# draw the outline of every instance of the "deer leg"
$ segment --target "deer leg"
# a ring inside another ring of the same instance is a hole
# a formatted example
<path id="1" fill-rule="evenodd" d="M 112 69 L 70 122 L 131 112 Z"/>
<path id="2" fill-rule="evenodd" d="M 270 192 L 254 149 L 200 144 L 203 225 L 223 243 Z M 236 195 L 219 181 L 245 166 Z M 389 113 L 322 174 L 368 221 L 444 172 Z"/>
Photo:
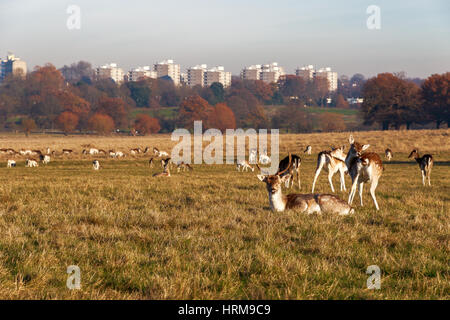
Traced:
<path id="1" fill-rule="evenodd" d="M 346 191 L 345 180 L 344 171 L 342 170 L 340 170 L 340 177 L 341 187 L 341 191 Z"/>
<path id="2" fill-rule="evenodd" d="M 379 208 L 376 198 L 375 193 L 376 187 L 377 189 L 378 180 L 373 180 L 371 184 L 370 191 L 370 193 L 371 195 L 377 210 L 379 210 Z"/>
<path id="3" fill-rule="evenodd" d="M 334 193 L 335 192 L 334 187 L 332 182 L 333 172 L 330 170 L 329 169 L 328 176 L 328 180 L 330 184 L 332 192 Z"/>
<path id="4" fill-rule="evenodd" d="M 350 193 L 349 195 L 348 204 L 351 205 L 355 194 L 356 193 L 356 189 L 359 176 L 358 174 L 353 181 Z"/>
<path id="5" fill-rule="evenodd" d="M 363 205 L 363 187 L 364 183 L 362 182 L 360 183 L 359 184 L 359 189 L 360 203 L 362 207 Z"/>
<path id="6" fill-rule="evenodd" d="M 314 178 L 312 187 L 312 191 L 310 192 L 314 193 L 314 192 L 316 181 L 318 177 L 323 166 L 323 162 L 320 157 L 318 162 Z"/>
<path id="7" fill-rule="evenodd" d="M 431 174 L 431 167 L 427 172 L 428 181 L 428 185 L 431 186 L 430 178 Z"/>
<path id="8" fill-rule="evenodd" d="M 423 186 L 425 186 L 425 174 L 424 170 L 421 170 L 422 176 Z"/>
<path id="9" fill-rule="evenodd" d="M 298 168 L 297 174 L 298 184 L 299 190 L 301 190 L 301 185 L 300 172 Z"/>

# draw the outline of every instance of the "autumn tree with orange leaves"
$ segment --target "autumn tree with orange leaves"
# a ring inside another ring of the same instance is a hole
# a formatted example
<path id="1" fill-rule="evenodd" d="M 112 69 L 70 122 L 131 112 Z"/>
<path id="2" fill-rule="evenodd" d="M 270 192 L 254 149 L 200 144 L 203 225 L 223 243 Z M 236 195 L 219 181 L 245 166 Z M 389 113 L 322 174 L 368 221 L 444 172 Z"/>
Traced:
<path id="1" fill-rule="evenodd" d="M 155 133 L 159 132 L 161 128 L 158 119 L 150 117 L 149 115 L 143 114 L 139 114 L 136 119 L 135 122 L 134 128 L 140 133 L 138 134 L 146 135 Z"/>

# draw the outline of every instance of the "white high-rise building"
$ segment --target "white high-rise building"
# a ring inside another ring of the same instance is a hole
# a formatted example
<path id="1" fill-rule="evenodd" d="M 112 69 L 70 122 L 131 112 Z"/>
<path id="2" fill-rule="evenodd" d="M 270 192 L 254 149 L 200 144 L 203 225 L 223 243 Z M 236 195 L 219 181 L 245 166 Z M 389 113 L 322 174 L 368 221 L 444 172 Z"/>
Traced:
<path id="1" fill-rule="evenodd" d="M 120 68 L 118 67 L 116 63 L 110 63 L 97 68 L 96 71 L 96 77 L 99 79 L 111 79 L 118 84 L 122 83 L 124 80 L 124 71 Z"/>
<path id="2" fill-rule="evenodd" d="M 193 67 L 188 68 L 186 73 L 187 77 L 186 80 L 186 84 L 191 87 L 197 86 L 198 85 L 203 87 L 204 85 L 204 74 L 207 68 L 207 64 L 200 64 L 202 65 L 197 65 Z"/>
<path id="3" fill-rule="evenodd" d="M 241 72 L 241 78 L 244 80 L 261 80 L 267 82 L 265 83 L 270 83 L 277 82 L 281 76 L 285 75 L 284 69 L 279 66 L 277 62 L 274 62 L 270 64 L 260 65 L 254 65 L 244 68 Z"/>
<path id="4" fill-rule="evenodd" d="M 251 65 L 253 66 L 245 67 L 241 72 L 241 79 L 244 80 L 260 80 L 261 66 L 262 65 Z"/>
<path id="5" fill-rule="evenodd" d="M 265 81 L 263 82 L 270 83 L 277 82 L 281 76 L 285 75 L 284 69 L 282 67 L 278 66 L 278 62 L 274 62 L 270 64 L 262 65 L 260 76 L 260 80 Z"/>
<path id="6" fill-rule="evenodd" d="M 7 58 L 3 60 L 0 60 L 0 83 L 7 76 L 10 74 L 17 75 L 19 75 L 25 77 L 27 72 L 27 65 L 25 61 L 21 60 L 11 53 L 8 53 Z"/>
<path id="7" fill-rule="evenodd" d="M 222 84 L 224 88 L 229 87 L 231 84 L 231 72 L 227 72 L 225 71 L 223 66 L 218 66 L 213 68 L 212 68 L 204 72 L 204 86 L 210 86 L 215 82 L 221 83 Z"/>
<path id="8" fill-rule="evenodd" d="M 338 86 L 338 76 L 337 72 L 333 72 L 330 67 L 325 67 L 327 68 L 322 68 L 316 71 L 315 73 L 315 77 L 320 77 L 324 78 L 328 80 L 328 89 L 331 93 L 332 92 L 336 91 Z"/>
<path id="9" fill-rule="evenodd" d="M 299 68 L 296 69 L 296 76 L 304 78 L 306 80 L 312 80 L 314 77 L 315 70 L 313 65 L 309 65 L 307 66 L 306 66 Z"/>
<path id="10" fill-rule="evenodd" d="M 157 77 L 159 78 L 167 76 L 171 78 L 174 83 L 177 87 L 180 83 L 180 66 L 179 64 L 175 64 L 173 60 L 169 59 L 170 60 L 165 60 L 154 65 L 154 69 L 157 73 Z"/>
<path id="11" fill-rule="evenodd" d="M 309 65 L 301 68 L 296 68 L 296 76 L 304 78 L 306 80 L 311 80 L 315 78 L 320 77 L 327 79 L 328 83 L 328 91 L 332 92 L 337 90 L 338 82 L 338 76 L 337 72 L 333 72 L 330 67 L 322 68 L 315 70 L 313 65 Z"/>
<path id="12" fill-rule="evenodd" d="M 153 70 L 150 66 L 146 66 L 142 67 L 139 67 L 132 70 L 128 72 L 128 81 L 137 81 L 140 79 L 145 78 L 149 78 L 156 79 L 157 77 L 157 72 Z"/>

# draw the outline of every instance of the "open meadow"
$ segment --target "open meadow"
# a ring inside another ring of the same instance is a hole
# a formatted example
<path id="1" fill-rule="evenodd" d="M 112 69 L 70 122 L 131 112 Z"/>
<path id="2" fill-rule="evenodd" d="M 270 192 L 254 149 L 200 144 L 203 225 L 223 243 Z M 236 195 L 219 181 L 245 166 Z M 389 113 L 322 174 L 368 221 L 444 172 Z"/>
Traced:
<path id="1" fill-rule="evenodd" d="M 354 201 L 355 214 L 350 216 L 308 215 L 289 210 L 282 212 L 271 212 L 265 185 L 258 180 L 255 172 L 237 172 L 233 165 L 193 165 L 195 170 L 177 173 L 174 169 L 171 177 L 153 179 L 152 174 L 162 171 L 158 162 L 150 169 L 148 162 L 150 155 L 130 157 L 129 148 L 154 146 L 169 152 L 176 143 L 170 140 L 170 135 L 156 135 L 143 137 L 87 136 L 0 135 L 0 148 L 53 150 L 74 149 L 75 155 L 52 157 L 50 164 L 32 168 L 24 168 L 25 156 L 16 156 L 17 168 L 6 168 L 7 156 L 2 154 L 0 168 L 0 299 L 450 299 L 450 129 L 442 130 L 354 132 L 357 142 L 370 144 L 370 150 L 381 154 L 385 168 L 376 192 L 380 208 L 377 212 L 366 187 L 364 191 L 364 207 L 360 207 L 358 195 Z M 288 134 L 280 136 L 280 152 L 283 157 L 290 151 L 302 157 L 301 171 L 302 193 L 310 193 L 318 152 L 333 146 L 348 145 L 349 132 L 314 134 Z M 431 177 L 432 187 L 423 187 L 420 170 L 416 162 L 406 157 L 415 146 L 421 154 L 431 153 L 435 161 Z M 120 150 L 128 154 L 124 159 L 111 159 L 104 156 L 81 155 L 84 144 L 107 150 Z M 81 290 L 68 290 L 66 268 L 75 264 L 81 269 Z M 381 270 L 381 290 L 368 290 L 366 268 L 377 264 Z M 316 186 L 316 193 L 332 193 L 323 170 Z M 391 162 L 385 162 L 384 151 L 389 146 L 395 155 Z M 302 153 L 306 145 L 313 145 L 312 156 Z M 101 170 L 92 169 L 92 159 L 100 160 Z M 339 190 L 338 175 L 334 175 L 334 187 Z M 348 192 L 335 192 L 347 201 Z M 300 191 L 295 187 L 290 191 L 283 189 L 284 194 Z M 346 186 L 350 189 L 350 177 L 346 175 Z"/>

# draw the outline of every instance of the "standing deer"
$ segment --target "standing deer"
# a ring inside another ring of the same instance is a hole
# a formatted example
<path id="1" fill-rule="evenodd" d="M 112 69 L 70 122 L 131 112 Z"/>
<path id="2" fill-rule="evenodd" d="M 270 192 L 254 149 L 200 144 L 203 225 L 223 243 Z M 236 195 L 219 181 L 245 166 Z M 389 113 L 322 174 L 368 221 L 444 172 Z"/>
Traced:
<path id="1" fill-rule="evenodd" d="M 289 153 L 289 162 L 284 171 L 281 171 L 274 175 L 257 175 L 258 179 L 266 184 L 266 186 L 269 196 L 269 201 L 271 209 L 274 211 L 282 212 L 286 209 L 292 209 L 297 210 L 302 213 L 310 214 L 315 212 L 320 213 L 330 213 L 342 215 L 346 215 L 354 213 L 354 209 L 347 203 L 334 195 L 326 194 L 290 194 L 286 196 L 282 194 L 282 184 L 285 183 L 289 176 L 284 174 L 292 167 L 291 162 L 291 156 Z"/>
<path id="2" fill-rule="evenodd" d="M 93 169 L 95 170 L 99 170 L 100 168 L 100 164 L 98 160 L 94 160 L 92 164 L 93 164 Z"/>
<path id="3" fill-rule="evenodd" d="M 414 157 L 414 158 L 419 165 L 422 175 L 422 179 L 424 187 L 426 178 L 428 179 L 428 185 L 431 186 L 430 178 L 433 165 L 434 161 L 432 155 L 430 154 L 426 154 L 421 157 L 420 156 L 417 149 L 413 149 L 408 158 L 410 158 Z"/>
<path id="4" fill-rule="evenodd" d="M 301 188 L 300 172 L 301 158 L 297 155 L 291 155 L 289 152 L 289 156 L 287 156 L 279 162 L 278 172 L 284 172 L 279 176 L 284 177 L 286 174 L 287 178 L 284 180 L 287 188 L 291 188 L 294 183 L 294 175 L 296 175 L 299 191 Z"/>
<path id="5" fill-rule="evenodd" d="M 304 153 L 308 153 L 306 154 L 311 155 L 312 151 L 312 149 L 311 145 L 308 145 L 304 151 Z"/>
<path id="6" fill-rule="evenodd" d="M 393 159 L 393 154 L 391 149 L 387 148 L 385 151 L 385 156 L 388 161 L 391 161 L 392 157 Z"/>
<path id="7" fill-rule="evenodd" d="M 362 153 L 370 147 L 369 143 L 364 145 L 354 141 L 353 135 L 349 136 L 350 148 L 345 160 L 349 174 L 352 180 L 352 186 L 349 197 L 348 202 L 351 205 L 356 193 L 357 184 L 359 187 L 359 193 L 361 206 L 363 206 L 362 194 L 363 192 L 363 185 L 366 181 L 370 183 L 370 193 L 371 195 L 377 210 L 380 210 L 376 199 L 375 192 L 379 179 L 381 176 L 383 171 L 383 167 L 381 159 L 377 153 L 369 152 Z"/>
<path id="8" fill-rule="evenodd" d="M 314 192 L 316 182 L 319 175 L 324 165 L 328 172 L 328 180 L 330 184 L 332 192 L 335 193 L 334 187 L 332 182 L 332 178 L 339 170 L 340 176 L 340 191 L 346 191 L 345 182 L 345 176 L 344 176 L 347 171 L 347 167 L 345 161 L 344 146 L 338 148 L 334 148 L 330 151 L 323 151 L 318 154 L 317 163 L 315 174 L 312 186 L 312 192 Z"/>

